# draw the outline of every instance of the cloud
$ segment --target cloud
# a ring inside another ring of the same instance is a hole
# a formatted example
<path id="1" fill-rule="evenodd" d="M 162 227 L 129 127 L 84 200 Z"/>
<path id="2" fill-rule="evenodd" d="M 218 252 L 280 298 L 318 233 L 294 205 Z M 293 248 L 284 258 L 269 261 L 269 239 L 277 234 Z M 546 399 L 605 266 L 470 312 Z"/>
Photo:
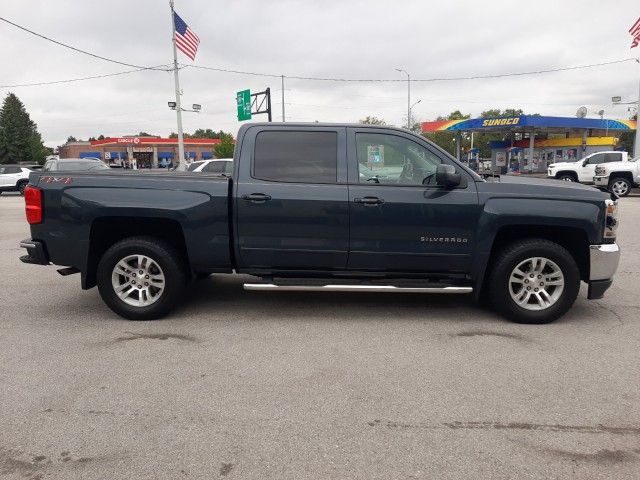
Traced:
<path id="1" fill-rule="evenodd" d="M 195 64 L 273 74 L 353 78 L 404 78 L 394 68 L 409 70 L 413 78 L 490 74 L 593 63 L 639 55 L 629 50 L 630 38 L 627 31 L 637 11 L 635 1 L 618 1 L 614 9 L 604 1 L 540 1 L 524 12 L 511 1 L 476 2 L 374 1 L 235 1 L 177 0 L 176 9 L 202 40 Z M 83 139 L 93 135 L 122 135 L 144 131 L 164 135 L 176 130 L 175 113 L 165 106 L 174 94 L 172 74 L 152 71 L 88 81 L 49 86 L 2 89 L 2 96 L 11 90 L 21 98 L 50 147 L 63 143 L 69 134 Z M 554 115 L 573 115 L 578 107 L 586 104 L 591 114 L 602 108 L 609 117 L 625 117 L 626 107 L 610 105 L 610 96 L 621 95 L 628 101 L 637 98 L 638 64 L 629 64 L 536 76 L 486 80 L 412 84 L 412 100 L 422 99 L 413 114 L 428 120 L 456 109 L 475 115 L 490 107 L 521 107 L 527 112 Z M 115 0 L 107 4 L 95 0 L 50 2 L 28 0 L 6 4 L 2 16 L 44 34 L 98 54 L 136 64 L 155 65 L 172 61 L 171 26 L 167 2 Z M 364 84 L 285 80 L 285 107 L 288 121 L 355 121 L 369 114 L 384 118 L 388 123 L 402 124 L 406 115 L 406 83 Z M 116 72 L 129 69 L 72 52 L 4 24 L 0 25 L 4 46 L 0 54 L 4 65 L 1 84 L 46 81 Z M 275 120 L 281 119 L 280 79 L 183 68 L 180 75 L 184 104 L 202 103 L 202 114 L 184 114 L 185 131 L 202 127 L 236 132 L 235 91 L 247 88 L 257 91 L 271 86 Z M 191 63 L 179 54 L 181 63 Z"/>

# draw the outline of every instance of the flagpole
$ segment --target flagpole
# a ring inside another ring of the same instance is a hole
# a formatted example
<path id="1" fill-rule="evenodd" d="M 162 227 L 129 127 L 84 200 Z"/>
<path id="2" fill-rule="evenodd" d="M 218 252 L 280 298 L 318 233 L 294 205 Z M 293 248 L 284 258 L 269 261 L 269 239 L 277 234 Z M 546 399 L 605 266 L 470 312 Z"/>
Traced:
<path id="1" fill-rule="evenodd" d="M 178 134 L 178 155 L 179 157 L 176 169 L 180 171 L 186 171 L 185 161 L 184 140 L 182 122 L 182 114 L 181 99 L 179 81 L 179 74 L 177 58 L 176 35 L 175 26 L 174 5 L 174 1 L 170 0 L 171 19 L 172 29 L 172 38 L 174 62 L 174 77 L 176 101 L 177 122 Z"/>

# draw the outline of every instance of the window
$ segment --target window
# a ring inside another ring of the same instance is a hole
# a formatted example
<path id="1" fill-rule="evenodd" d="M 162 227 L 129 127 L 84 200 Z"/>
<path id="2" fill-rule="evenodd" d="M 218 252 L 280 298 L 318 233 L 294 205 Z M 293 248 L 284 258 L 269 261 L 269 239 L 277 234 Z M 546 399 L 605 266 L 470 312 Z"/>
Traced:
<path id="1" fill-rule="evenodd" d="M 198 161 L 200 162 L 192 162 L 189 166 L 187 170 L 189 171 L 193 171 L 198 167 L 204 163 L 203 161 Z"/>
<path id="2" fill-rule="evenodd" d="M 0 167 L 0 173 L 5 174 L 12 174 L 21 173 L 21 169 L 20 167 L 12 166 L 6 166 L 4 167 Z"/>
<path id="3" fill-rule="evenodd" d="M 46 162 L 43 168 L 43 171 L 49 171 L 51 170 L 54 163 L 52 160 L 50 160 Z"/>
<path id="4" fill-rule="evenodd" d="M 228 174 L 228 165 L 231 165 L 232 170 L 232 162 L 222 161 L 211 161 L 203 168 L 203 172 L 210 173 L 220 174 L 225 173 L 223 174 Z"/>
<path id="5" fill-rule="evenodd" d="M 605 154 L 596 154 L 589 158 L 588 163 L 589 164 L 591 165 L 604 163 L 605 161 Z"/>
<path id="6" fill-rule="evenodd" d="M 382 134 L 358 133 L 356 137 L 359 183 L 370 183 L 400 185 L 436 185 L 435 176 L 437 166 L 442 163 L 440 158 L 414 141 L 396 135 Z"/>
<path id="7" fill-rule="evenodd" d="M 622 160 L 622 154 L 620 153 L 606 153 L 608 154 L 604 154 L 605 159 L 604 162 L 606 163 L 617 162 Z"/>
<path id="8" fill-rule="evenodd" d="M 264 131 L 257 134 L 255 149 L 253 171 L 253 176 L 259 179 L 283 182 L 319 183 L 335 183 L 337 179 L 337 132 L 309 131 Z"/>

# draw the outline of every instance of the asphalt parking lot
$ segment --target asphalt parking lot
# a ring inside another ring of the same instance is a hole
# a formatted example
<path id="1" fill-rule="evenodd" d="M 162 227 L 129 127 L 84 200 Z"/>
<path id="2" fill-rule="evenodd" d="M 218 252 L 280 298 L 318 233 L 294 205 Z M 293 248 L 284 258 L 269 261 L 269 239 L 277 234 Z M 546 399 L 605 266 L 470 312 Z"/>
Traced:
<path id="1" fill-rule="evenodd" d="M 184 305 L 163 321 L 131 322 L 115 316 L 102 302 L 96 289 L 81 291 L 78 276 L 60 277 L 53 268 L 21 264 L 18 242 L 29 235 L 21 196 L 0 196 L 0 473 L 2 479 L 247 478 L 251 479 L 624 478 L 640 478 L 640 196 L 622 199 L 619 241 L 624 251 L 615 283 L 603 300 L 587 301 L 585 287 L 573 309 L 557 323 L 538 327 L 510 324 L 464 297 L 422 295 L 262 293 L 242 291 L 242 279 L 218 276 L 192 285 Z"/>

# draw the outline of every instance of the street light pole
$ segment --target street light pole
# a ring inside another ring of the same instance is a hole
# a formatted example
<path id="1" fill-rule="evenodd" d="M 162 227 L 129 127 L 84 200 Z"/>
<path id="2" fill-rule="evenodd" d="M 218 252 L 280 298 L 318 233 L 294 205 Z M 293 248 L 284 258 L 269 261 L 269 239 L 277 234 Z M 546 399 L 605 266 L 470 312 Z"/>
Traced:
<path id="1" fill-rule="evenodd" d="M 409 111 L 409 123 L 408 121 L 409 128 L 411 131 L 412 124 L 412 120 L 411 122 L 412 116 L 412 111 L 415 106 L 421 102 L 421 99 L 419 99 L 419 100 L 415 102 L 410 106 Z"/>
<path id="2" fill-rule="evenodd" d="M 405 73 L 407 77 L 407 96 L 408 94 L 407 101 L 407 126 L 408 130 L 411 130 L 411 123 L 410 125 L 411 119 L 411 105 L 410 82 L 410 74 L 405 70 L 396 68 L 395 70 L 401 73 Z"/>

